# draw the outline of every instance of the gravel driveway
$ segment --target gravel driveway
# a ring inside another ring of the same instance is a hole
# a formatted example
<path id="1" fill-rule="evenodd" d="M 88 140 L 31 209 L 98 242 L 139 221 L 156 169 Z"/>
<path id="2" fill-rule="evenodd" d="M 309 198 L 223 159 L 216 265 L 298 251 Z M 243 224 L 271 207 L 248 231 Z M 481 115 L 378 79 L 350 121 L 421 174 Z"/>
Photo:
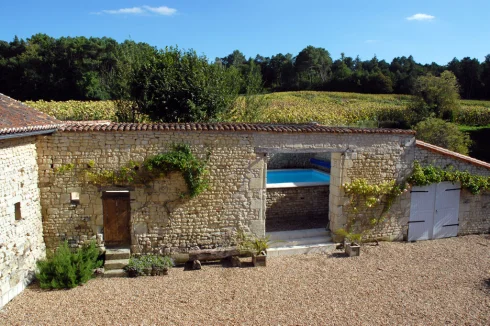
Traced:
<path id="1" fill-rule="evenodd" d="M 93 280 L 84 286 L 65 291 L 43 291 L 32 285 L 0 311 L 0 325 L 154 325 L 219 325 L 234 324 L 257 325 L 446 325 L 490 325 L 490 235 L 481 235 L 412 243 L 382 243 L 378 246 L 365 246 L 360 257 L 344 258 L 337 254 L 301 256 L 269 259 L 267 268 L 223 268 L 217 265 L 204 265 L 201 271 L 183 271 L 181 267 L 173 269 L 168 276 Z"/>

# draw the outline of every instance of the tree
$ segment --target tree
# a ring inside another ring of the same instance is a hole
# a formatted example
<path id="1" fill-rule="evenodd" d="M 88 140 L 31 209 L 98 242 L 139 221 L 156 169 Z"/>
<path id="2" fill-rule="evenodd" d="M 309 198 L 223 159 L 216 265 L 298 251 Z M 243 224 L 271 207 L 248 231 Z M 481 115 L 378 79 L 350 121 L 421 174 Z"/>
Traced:
<path id="1" fill-rule="evenodd" d="M 459 87 L 455 75 L 449 71 L 444 71 L 439 78 L 430 74 L 418 78 L 414 86 L 414 100 L 411 106 L 414 114 L 414 118 L 413 122 L 417 122 L 431 116 L 448 120 L 452 120 L 456 111 L 460 108 L 459 99 Z"/>
<path id="2" fill-rule="evenodd" d="M 129 40 L 120 43 L 111 38 L 83 37 L 65 37 L 55 38 L 39 33 L 25 40 L 16 37 L 10 42 L 0 41 L 0 92 L 14 97 L 20 100 L 104 100 L 108 99 L 127 102 L 130 96 L 132 80 L 139 71 L 157 56 L 158 50 L 150 45 Z M 240 93 L 244 94 L 254 89 L 260 84 L 269 91 L 282 91 L 316 89 L 368 93 L 386 93 L 411 94 L 415 92 L 415 83 L 418 77 L 428 74 L 439 77 L 446 68 L 454 73 L 460 85 L 462 98 L 490 99 L 490 56 L 483 62 L 467 57 L 460 60 L 455 58 L 444 67 L 435 63 L 422 65 L 416 62 L 412 56 L 404 56 L 395 58 L 389 63 L 376 57 L 362 61 L 358 56 L 353 58 L 341 53 L 340 58 L 334 61 L 326 49 L 309 45 L 295 56 L 279 53 L 270 57 L 256 55 L 253 60 L 247 59 L 241 51 L 235 50 L 230 54 L 221 58 L 217 57 L 215 63 L 227 69 L 234 68 L 238 74 L 236 82 L 241 81 Z"/>
<path id="3" fill-rule="evenodd" d="M 247 66 L 243 82 L 242 93 L 249 94 L 257 94 L 262 92 L 263 88 L 263 83 L 261 70 L 259 65 L 258 65 L 251 59 L 250 59 Z"/>
<path id="4" fill-rule="evenodd" d="M 312 46 L 308 46 L 300 52 L 297 56 L 295 60 L 295 67 L 298 74 L 302 75 L 307 77 L 307 80 L 311 86 L 324 83 L 328 80 L 331 72 L 332 60 L 328 51 L 323 48 L 317 48 Z"/>
<path id="5" fill-rule="evenodd" d="M 370 74 L 367 77 L 365 92 L 369 93 L 380 94 L 388 94 L 393 92 L 393 88 L 392 81 L 389 77 L 385 76 L 378 68 L 378 71 Z"/>
<path id="6" fill-rule="evenodd" d="M 206 57 L 197 55 L 195 51 L 184 51 L 171 47 L 158 52 L 153 58 L 139 70 L 132 84 L 132 98 L 137 104 L 142 113 L 147 114 L 155 121 L 175 122 L 212 121 L 218 118 L 220 114 L 227 110 L 235 100 L 239 90 L 241 82 L 240 74 L 235 67 L 226 68 L 218 63 L 210 64 Z"/>
<path id="7" fill-rule="evenodd" d="M 461 96 L 466 99 L 473 98 L 479 98 L 483 91 L 482 83 L 480 79 L 482 72 L 482 67 L 477 59 L 472 59 L 468 57 L 464 57 L 461 61 L 455 58 L 450 62 L 448 64 L 448 70 L 454 73 L 461 87 L 460 88 Z"/>
<path id="8" fill-rule="evenodd" d="M 483 95 L 482 97 L 486 98 L 490 98 L 490 54 L 485 57 L 485 61 L 482 64 L 482 70 L 481 77 L 483 85 L 482 84 L 483 90 Z"/>
<path id="9" fill-rule="evenodd" d="M 244 54 L 238 50 L 234 50 L 233 53 L 232 53 L 225 57 L 221 58 L 222 63 L 227 67 L 235 66 L 237 68 L 241 68 L 239 67 L 246 63 L 246 59 Z"/>
<path id="10" fill-rule="evenodd" d="M 471 144 L 471 141 L 469 135 L 460 131 L 457 125 L 437 118 L 429 118 L 418 123 L 414 128 L 417 133 L 417 138 L 431 144 L 445 148 L 462 154 L 467 155 L 469 151 L 468 149 Z"/>
<path id="11" fill-rule="evenodd" d="M 282 90 L 291 89 L 294 87 L 295 73 L 292 54 L 288 53 L 284 55 L 280 52 L 279 54 L 272 56 L 268 67 L 268 71 L 266 83 L 267 84 L 274 89 Z"/>

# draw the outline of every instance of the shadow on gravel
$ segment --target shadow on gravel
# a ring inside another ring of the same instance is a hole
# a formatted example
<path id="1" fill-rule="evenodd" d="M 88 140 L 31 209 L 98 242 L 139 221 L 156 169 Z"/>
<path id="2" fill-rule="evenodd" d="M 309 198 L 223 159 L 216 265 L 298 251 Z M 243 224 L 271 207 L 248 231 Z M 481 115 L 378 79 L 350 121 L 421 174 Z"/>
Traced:
<path id="1" fill-rule="evenodd" d="M 53 292 L 60 291 L 58 292 L 64 291 L 68 291 L 73 290 L 69 288 L 55 289 L 45 289 L 41 288 L 38 282 L 39 281 L 34 281 L 25 288 L 29 290 L 37 293 L 46 292 Z M 83 286 L 86 284 L 82 284 L 79 286 Z"/>
<path id="2" fill-rule="evenodd" d="M 214 261 L 202 262 L 201 265 L 202 267 L 221 268 L 254 268 L 254 266 L 250 257 L 250 262 L 245 259 L 240 259 L 240 263 L 238 266 L 233 264 L 229 259 L 224 259 L 220 261 Z M 196 271 L 196 269 L 194 269 L 193 262 L 189 261 L 184 264 L 184 271 Z"/>
<path id="3" fill-rule="evenodd" d="M 490 278 L 489 278 L 483 281 L 483 290 L 489 293 L 490 295 Z"/>
<path id="4" fill-rule="evenodd" d="M 329 258 L 348 258 L 349 256 L 345 252 L 342 252 L 338 253 L 332 253 Z"/>

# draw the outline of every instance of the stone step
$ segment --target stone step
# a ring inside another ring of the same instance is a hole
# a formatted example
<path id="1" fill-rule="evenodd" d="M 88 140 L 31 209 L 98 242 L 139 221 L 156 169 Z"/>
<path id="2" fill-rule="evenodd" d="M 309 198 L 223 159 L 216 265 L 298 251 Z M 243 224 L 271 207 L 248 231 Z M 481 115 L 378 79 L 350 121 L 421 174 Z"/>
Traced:
<path id="1" fill-rule="evenodd" d="M 308 254 L 312 254 L 327 253 L 331 252 L 335 250 L 337 246 L 337 244 L 331 242 L 329 243 L 321 243 L 305 245 L 291 246 L 276 248 L 269 248 L 267 251 L 267 255 L 270 257 L 286 256 Z"/>
<path id="2" fill-rule="evenodd" d="M 323 228 L 319 228 L 315 229 L 309 229 L 299 230 L 287 231 L 267 232 L 266 235 L 269 236 L 271 241 L 286 241 L 292 239 L 319 237 L 323 236 L 326 237 L 330 236 L 330 232 Z"/>
<path id="3" fill-rule="evenodd" d="M 112 278 L 113 277 L 127 277 L 127 273 L 122 269 L 115 269 L 113 270 L 106 270 L 104 274 L 104 277 Z"/>
<path id="4" fill-rule="evenodd" d="M 331 237 L 323 235 L 324 236 L 309 237 L 292 239 L 281 241 L 275 240 L 271 242 L 270 247 L 271 248 L 291 247 L 296 246 L 315 244 L 324 243 L 329 243 L 332 241 Z"/>
<path id="5" fill-rule="evenodd" d="M 129 259 L 130 257 L 130 249 L 128 248 L 120 248 L 118 249 L 107 249 L 105 253 L 105 261 L 110 260 Z"/>
<path id="6" fill-rule="evenodd" d="M 121 269 L 127 266 L 129 262 L 129 259 L 120 259 L 116 260 L 111 260 L 107 261 L 106 259 L 104 267 L 106 271 L 110 270 L 114 270 Z"/>

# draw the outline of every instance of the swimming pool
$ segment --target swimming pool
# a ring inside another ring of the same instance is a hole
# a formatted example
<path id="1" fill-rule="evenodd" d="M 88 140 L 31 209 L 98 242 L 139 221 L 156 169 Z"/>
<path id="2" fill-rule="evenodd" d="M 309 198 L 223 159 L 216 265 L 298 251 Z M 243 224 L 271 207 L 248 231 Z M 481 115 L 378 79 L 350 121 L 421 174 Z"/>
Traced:
<path id="1" fill-rule="evenodd" d="M 280 188 L 299 187 L 314 186 L 329 185 L 330 181 L 330 174 L 313 169 L 279 169 L 277 170 L 271 170 L 267 171 L 267 188 Z"/>

